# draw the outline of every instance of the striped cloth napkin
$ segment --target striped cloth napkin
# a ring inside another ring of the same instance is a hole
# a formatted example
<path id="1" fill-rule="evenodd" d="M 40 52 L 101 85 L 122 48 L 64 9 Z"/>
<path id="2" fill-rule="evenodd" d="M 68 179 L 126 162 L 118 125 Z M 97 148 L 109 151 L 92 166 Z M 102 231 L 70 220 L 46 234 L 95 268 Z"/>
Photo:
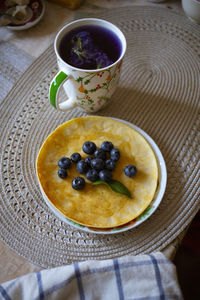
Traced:
<path id="1" fill-rule="evenodd" d="M 0 299 L 9 300 L 27 300 L 46 299 L 51 300 L 55 299 L 60 300 L 66 299 L 73 300 L 115 300 L 119 299 L 136 300 L 143 300 L 147 299 L 151 300 L 162 299 L 183 299 L 181 291 L 178 283 L 175 266 L 160 252 L 155 253 L 135 256 L 125 256 L 120 258 L 98 261 L 89 261 L 81 262 L 28 274 L 0 285 Z"/>

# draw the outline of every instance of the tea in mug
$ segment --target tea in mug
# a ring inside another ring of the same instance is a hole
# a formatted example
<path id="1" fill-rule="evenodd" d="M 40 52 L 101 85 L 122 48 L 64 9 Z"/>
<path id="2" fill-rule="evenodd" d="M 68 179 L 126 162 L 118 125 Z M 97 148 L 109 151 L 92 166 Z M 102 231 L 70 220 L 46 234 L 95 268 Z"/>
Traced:
<path id="1" fill-rule="evenodd" d="M 68 64 L 77 68 L 84 69 L 100 69 L 111 65 L 118 60 L 121 54 L 122 50 L 122 46 L 121 42 L 116 34 L 112 31 L 104 27 L 99 26 L 95 25 L 87 25 L 78 27 L 65 34 L 60 43 L 59 49 L 59 53 L 62 59 Z"/>

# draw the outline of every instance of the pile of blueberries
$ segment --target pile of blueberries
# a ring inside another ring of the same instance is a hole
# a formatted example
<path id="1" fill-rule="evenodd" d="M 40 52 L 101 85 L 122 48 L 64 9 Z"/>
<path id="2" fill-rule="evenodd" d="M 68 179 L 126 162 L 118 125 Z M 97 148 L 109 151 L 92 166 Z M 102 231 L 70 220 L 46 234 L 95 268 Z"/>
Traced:
<path id="1" fill-rule="evenodd" d="M 116 168 L 116 163 L 120 158 L 120 153 L 119 149 L 115 148 L 114 147 L 111 141 L 104 141 L 98 150 L 96 144 L 90 141 L 86 141 L 83 145 L 82 148 L 85 153 L 89 155 L 84 159 L 82 159 L 80 154 L 76 152 L 72 154 L 70 158 L 66 157 L 62 157 L 58 162 L 58 166 L 61 168 L 58 171 L 58 176 L 63 179 L 68 176 L 67 169 L 70 168 L 72 163 L 76 163 L 76 169 L 79 174 L 84 174 L 89 181 L 94 182 L 98 180 L 108 182 L 112 180 L 112 172 Z M 72 180 L 72 187 L 76 190 L 80 190 L 84 188 L 85 184 L 85 180 L 82 176 L 78 176 Z M 126 176 L 130 177 L 134 177 L 138 171 L 134 165 L 129 164 L 124 168 L 124 172 Z"/>

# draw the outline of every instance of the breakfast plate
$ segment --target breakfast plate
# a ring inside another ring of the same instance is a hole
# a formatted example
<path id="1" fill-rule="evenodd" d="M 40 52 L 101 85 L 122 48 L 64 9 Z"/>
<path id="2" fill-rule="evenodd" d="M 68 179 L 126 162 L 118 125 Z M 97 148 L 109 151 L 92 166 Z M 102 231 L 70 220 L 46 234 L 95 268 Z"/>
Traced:
<path id="1" fill-rule="evenodd" d="M 47 137 L 40 150 L 38 155 L 36 164 L 37 176 L 41 192 L 45 201 L 52 211 L 64 222 L 78 229 L 88 232 L 98 234 L 114 234 L 134 228 L 142 223 L 150 217 L 158 207 L 161 201 L 165 191 L 167 180 L 167 174 L 165 162 L 161 152 L 156 144 L 148 134 L 138 127 L 126 121 L 115 118 L 110 118 L 95 116 L 88 116 L 71 120 L 63 124 Z M 123 194 L 114 192 L 105 185 L 93 186 L 90 182 L 86 184 L 85 190 L 81 191 L 74 191 L 71 186 L 71 181 L 77 171 L 74 167 L 70 169 L 68 178 L 64 179 L 57 178 L 58 167 L 57 163 L 60 156 L 68 156 L 74 152 L 80 152 L 82 157 L 84 155 L 81 149 L 83 142 L 87 136 L 90 140 L 94 140 L 98 147 L 103 140 L 112 140 L 115 146 L 119 148 L 121 153 L 121 157 L 116 168 L 113 172 L 116 179 L 121 181 L 121 183 L 126 185 L 131 192 L 132 196 L 128 197 Z M 134 160 L 139 171 L 134 179 L 126 177 L 122 171 L 123 166 Z"/>

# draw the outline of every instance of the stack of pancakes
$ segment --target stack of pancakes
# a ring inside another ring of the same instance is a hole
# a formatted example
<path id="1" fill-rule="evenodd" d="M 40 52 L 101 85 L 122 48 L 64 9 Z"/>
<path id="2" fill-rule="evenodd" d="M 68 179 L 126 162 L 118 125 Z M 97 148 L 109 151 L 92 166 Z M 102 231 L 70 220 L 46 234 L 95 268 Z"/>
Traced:
<path id="1" fill-rule="evenodd" d="M 85 226 L 96 228 L 110 228 L 117 227 L 129 222 L 139 216 L 149 205 L 154 197 L 158 183 L 158 169 L 156 157 L 151 147 L 142 135 L 131 127 L 117 120 L 109 118 L 97 116 L 88 116 L 70 120 L 57 128 L 46 140 L 42 146 L 38 155 L 37 162 L 37 175 L 43 194 L 49 203 L 68 219 Z M 121 156 L 113 173 L 113 179 L 119 181 L 128 188 L 131 194 L 131 199 L 123 194 L 117 193 L 105 185 L 94 185 L 86 179 L 84 175 L 78 174 L 74 163 L 68 171 L 68 177 L 64 179 L 59 178 L 57 174 L 59 168 L 57 163 L 62 156 L 70 157 L 72 153 L 79 152 L 84 159 L 87 155 L 82 151 L 82 146 L 85 141 L 93 141 L 99 148 L 103 141 L 111 141 L 115 148 L 119 148 Z M 73 179 L 78 176 L 83 176 L 86 181 L 86 185 L 84 189 L 79 191 L 73 189 L 71 183 Z M 136 176 L 132 178 L 127 177 L 124 173 L 124 167 L 130 164 L 135 165 L 138 171 Z"/>

